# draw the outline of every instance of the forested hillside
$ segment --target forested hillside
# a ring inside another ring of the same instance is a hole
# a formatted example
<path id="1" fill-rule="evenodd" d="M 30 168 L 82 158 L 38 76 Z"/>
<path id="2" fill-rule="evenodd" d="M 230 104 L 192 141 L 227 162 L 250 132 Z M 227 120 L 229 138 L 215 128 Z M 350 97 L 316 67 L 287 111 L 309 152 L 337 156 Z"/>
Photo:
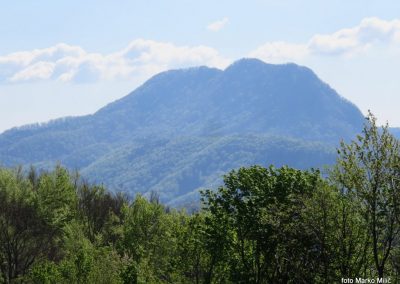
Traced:
<path id="1" fill-rule="evenodd" d="M 70 169 L 79 169 L 83 176 L 94 182 L 103 183 L 113 190 L 122 190 L 133 195 L 139 192 L 147 195 L 152 191 L 157 191 L 162 201 L 176 204 L 196 195 L 197 189 L 221 183 L 221 174 L 231 169 L 246 165 L 257 164 L 267 165 L 272 164 L 281 165 L 285 164 L 298 168 L 320 167 L 334 162 L 334 148 L 341 139 L 350 140 L 360 131 L 363 121 L 362 113 L 352 104 L 341 97 L 309 69 L 295 64 L 274 65 L 253 59 L 242 59 L 222 71 L 205 67 L 169 71 L 156 75 L 127 96 L 99 110 L 95 114 L 81 117 L 60 119 L 43 125 L 33 125 L 9 130 L 0 135 L 0 163 L 6 166 L 28 165 L 32 164 L 40 168 L 49 169 L 60 163 Z"/>
<path id="2" fill-rule="evenodd" d="M 39 172 L 32 168 L 27 174 L 18 169 L 0 169 L 0 283 L 178 283 L 339 283 L 346 279 L 375 280 L 371 283 L 397 283 L 400 279 L 400 221 L 397 214 L 400 203 L 400 143 L 389 132 L 388 128 L 377 129 L 375 117 L 369 115 L 363 133 L 351 143 L 342 143 L 337 152 L 337 163 L 323 175 L 319 170 L 300 170 L 288 167 L 266 167 L 256 166 L 242 167 L 225 174 L 223 185 L 202 191 L 202 210 L 189 214 L 163 205 L 155 192 L 147 199 L 138 194 L 133 200 L 121 193 L 115 194 L 101 186 L 85 182 L 78 175 L 59 166 L 49 172 Z"/>

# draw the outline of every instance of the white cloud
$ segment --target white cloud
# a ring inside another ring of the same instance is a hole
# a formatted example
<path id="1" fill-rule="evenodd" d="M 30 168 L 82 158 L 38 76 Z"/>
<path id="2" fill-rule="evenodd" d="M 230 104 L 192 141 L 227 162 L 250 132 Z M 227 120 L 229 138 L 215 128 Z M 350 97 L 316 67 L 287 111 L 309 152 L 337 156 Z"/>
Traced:
<path id="1" fill-rule="evenodd" d="M 209 24 L 207 27 L 208 30 L 215 32 L 220 31 L 229 21 L 230 20 L 226 17 L 225 17 L 222 19 Z"/>
<path id="2" fill-rule="evenodd" d="M 331 55 L 340 54 L 358 51 L 360 49 L 360 45 L 357 39 L 357 32 L 353 29 L 344 29 L 329 35 L 315 35 L 309 42 L 308 46 L 311 52 Z"/>
<path id="3" fill-rule="evenodd" d="M 398 36 L 400 32 L 400 20 L 396 20 L 388 21 L 373 17 L 373 18 L 364 18 L 359 25 L 352 28 L 338 30 L 332 34 L 324 35 L 316 35 L 312 37 L 309 43 L 309 47 L 313 52 L 317 53 L 334 55 L 338 54 L 349 55 L 353 55 L 363 51 L 376 44 L 394 44 L 399 43 Z"/>
<path id="4" fill-rule="evenodd" d="M 0 81 L 16 82 L 34 80 L 57 80 L 65 82 L 89 82 L 99 80 L 132 79 L 143 80 L 154 74 L 168 69 L 202 65 L 224 68 L 231 61 L 222 57 L 215 49 L 205 46 L 177 46 L 171 43 L 153 41 L 149 40 L 138 39 L 133 41 L 125 48 L 116 52 L 108 54 L 90 53 L 79 47 L 62 44 L 47 48 L 13 53 L 5 56 L 0 56 Z"/>
<path id="5" fill-rule="evenodd" d="M 35 63 L 20 71 L 13 75 L 10 79 L 10 81 L 14 82 L 19 81 L 23 81 L 35 79 L 49 79 L 51 76 L 53 72 L 55 67 L 55 63 L 49 62 L 45 62 L 41 61 L 36 63 Z"/>
<path id="6" fill-rule="evenodd" d="M 354 56 L 378 45 L 384 45 L 388 47 L 400 44 L 400 20 L 388 21 L 373 17 L 364 19 L 356 27 L 341 29 L 330 34 L 319 34 L 315 35 L 305 43 L 297 44 L 286 42 L 268 42 L 254 50 L 248 55 L 257 57 L 271 62 L 280 61 L 295 61 L 303 59 L 308 56 Z"/>
<path id="7" fill-rule="evenodd" d="M 250 53 L 249 56 L 252 57 L 260 58 L 268 62 L 274 63 L 275 62 L 279 63 L 282 62 L 295 60 L 299 60 L 303 58 L 308 55 L 309 51 L 307 45 L 303 44 L 294 44 L 283 42 L 269 42 L 259 47 Z"/>
<path id="8" fill-rule="evenodd" d="M 142 81 L 159 72 L 169 69 L 203 65 L 221 68 L 225 67 L 232 61 L 220 55 L 217 50 L 207 46 L 179 46 L 172 43 L 140 39 L 136 39 L 120 50 L 106 54 L 89 52 L 78 46 L 74 46 L 61 43 L 47 48 L 12 53 L 0 57 L 0 82 L 6 82 L 15 83 L 23 81 L 49 80 L 67 82 L 91 82 L 100 80 L 105 81 L 124 79 L 129 80 Z M 305 59 L 321 56 L 355 56 L 377 46 L 384 50 L 390 47 L 400 51 L 400 20 L 387 21 L 377 18 L 365 18 L 357 26 L 336 31 L 330 34 L 318 34 L 303 43 L 277 42 L 267 42 L 245 56 L 260 58 L 268 62 L 278 63 L 292 61 L 304 63 Z M 208 28 L 216 30 L 222 28 L 229 20 L 225 18 L 220 21 L 211 24 Z"/>

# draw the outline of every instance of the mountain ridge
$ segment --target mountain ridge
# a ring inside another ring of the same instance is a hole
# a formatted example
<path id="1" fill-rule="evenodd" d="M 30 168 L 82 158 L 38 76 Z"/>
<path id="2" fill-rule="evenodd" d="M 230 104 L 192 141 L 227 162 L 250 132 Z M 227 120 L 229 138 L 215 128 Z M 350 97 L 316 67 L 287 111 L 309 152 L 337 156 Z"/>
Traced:
<path id="1" fill-rule="evenodd" d="M 265 163 L 287 164 L 302 167 L 320 166 L 333 161 L 332 149 L 342 139 L 349 140 L 359 132 L 364 121 L 363 116 L 356 106 L 340 96 L 327 84 L 321 81 L 311 69 L 291 63 L 279 65 L 268 64 L 256 59 L 241 59 L 223 70 L 201 66 L 187 69 L 171 70 L 155 75 L 128 95 L 107 105 L 91 115 L 56 120 L 47 124 L 8 130 L 0 134 L 0 162 L 8 166 L 33 164 L 45 169 L 59 162 L 70 168 L 78 168 L 89 179 L 104 183 L 114 189 L 121 188 L 132 193 L 159 190 L 164 201 L 171 201 L 200 187 L 209 186 L 208 181 L 215 180 L 225 171 L 238 166 L 261 162 L 256 155 L 265 157 Z M 210 160 L 215 172 L 208 172 L 199 184 L 196 170 L 203 171 L 195 161 L 191 161 L 187 158 Z M 130 173 L 129 169 L 135 169 L 136 163 L 148 172 L 143 172 L 143 180 L 149 180 L 141 185 L 140 176 Z M 279 148 L 280 154 L 286 160 L 279 160 L 279 156 L 272 155 L 275 143 L 286 145 L 287 149 Z M 179 183 L 184 165 L 190 174 L 187 182 Z M 323 159 L 313 150 L 314 144 L 322 151 Z M 167 184 L 176 184 L 162 191 L 162 180 Z M 136 155 L 139 148 L 146 152 L 145 156 Z M 249 159 L 238 156 L 238 152 L 246 153 Z M 118 163 L 122 163 L 119 172 L 114 171 Z M 108 171 L 114 175 L 102 180 Z M 211 159 L 213 155 L 222 158 L 218 161 Z M 182 146 L 185 150 L 179 150 L 174 143 Z M 146 158 L 152 161 L 154 165 L 147 164 Z M 157 155 L 168 162 L 155 159 Z M 163 164 L 166 169 L 161 170 L 158 164 Z M 158 176 L 156 170 L 162 172 L 164 176 Z M 174 156 L 181 157 L 175 164 Z M 155 182 L 150 181 L 151 177 L 157 177 Z M 166 181 L 164 177 L 176 177 Z M 169 192 L 178 192 L 173 197 Z M 305 151 L 311 155 L 308 160 Z M 195 155 L 201 150 L 202 156 Z M 190 179 L 195 187 L 190 187 Z M 268 140 L 276 142 L 268 144 Z M 293 157 L 287 156 L 291 152 Z M 178 153 L 185 152 L 183 156 Z"/>

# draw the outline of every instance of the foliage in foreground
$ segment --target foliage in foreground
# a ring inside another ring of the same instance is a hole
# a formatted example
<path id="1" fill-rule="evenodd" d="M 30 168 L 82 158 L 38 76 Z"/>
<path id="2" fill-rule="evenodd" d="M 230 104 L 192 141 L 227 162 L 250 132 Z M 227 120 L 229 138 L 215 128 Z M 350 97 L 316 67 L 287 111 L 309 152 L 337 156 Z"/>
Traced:
<path id="1" fill-rule="evenodd" d="M 206 190 L 202 193 L 203 209 L 195 214 L 168 208 L 161 204 L 155 194 L 148 199 L 138 195 L 133 201 L 121 194 L 113 194 L 100 186 L 88 184 L 62 167 L 56 167 L 54 171 L 37 173 L 33 168 L 27 174 L 19 170 L 0 169 L 0 283 L 337 283 L 342 278 L 364 278 L 391 277 L 393 283 L 400 280 L 400 232 L 399 214 L 400 198 L 399 187 L 400 177 L 399 142 L 389 134 L 386 127 L 378 130 L 374 116 L 370 115 L 362 135 L 354 142 L 342 145 L 338 152 L 338 162 L 326 178 L 317 170 L 303 171 L 286 167 L 279 168 L 254 166 L 231 171 L 225 177 L 223 186 L 214 191 Z"/>

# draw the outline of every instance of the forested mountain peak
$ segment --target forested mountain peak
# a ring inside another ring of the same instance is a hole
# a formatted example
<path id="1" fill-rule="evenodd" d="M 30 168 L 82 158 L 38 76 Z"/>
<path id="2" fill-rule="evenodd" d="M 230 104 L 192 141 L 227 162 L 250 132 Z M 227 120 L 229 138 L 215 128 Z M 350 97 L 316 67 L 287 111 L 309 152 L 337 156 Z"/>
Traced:
<path id="1" fill-rule="evenodd" d="M 232 64 L 223 71 L 217 69 L 202 67 L 168 71 L 155 76 L 127 96 L 105 107 L 95 114 L 100 120 L 102 116 L 113 117 L 115 121 L 131 121 L 126 127 L 132 130 L 139 128 L 152 133 L 163 129 L 162 133 L 173 135 L 193 135 L 258 133 L 291 136 L 326 142 L 337 143 L 337 137 L 348 139 L 361 127 L 363 119 L 360 111 L 352 104 L 341 97 L 331 88 L 317 77 L 310 69 L 294 64 L 284 64 L 278 65 L 268 64 L 256 59 L 242 59 Z"/>
<path id="2" fill-rule="evenodd" d="M 104 107 L 92 115 L 58 120 L 45 124 L 13 129 L 0 135 L 0 163 L 9 166 L 34 164 L 40 167 L 48 167 L 58 162 L 70 168 L 77 168 L 88 178 L 108 185 L 113 189 L 121 189 L 132 193 L 139 192 L 159 191 L 163 200 L 168 201 L 220 180 L 221 175 L 232 168 L 253 164 L 286 164 L 302 168 L 324 164 L 333 161 L 332 151 L 341 139 L 350 140 L 360 131 L 363 121 L 363 116 L 356 106 L 339 96 L 330 86 L 323 82 L 308 68 L 294 64 L 268 64 L 256 59 L 242 59 L 222 70 L 205 67 L 199 67 L 166 71 L 156 75 L 126 96 Z"/>

